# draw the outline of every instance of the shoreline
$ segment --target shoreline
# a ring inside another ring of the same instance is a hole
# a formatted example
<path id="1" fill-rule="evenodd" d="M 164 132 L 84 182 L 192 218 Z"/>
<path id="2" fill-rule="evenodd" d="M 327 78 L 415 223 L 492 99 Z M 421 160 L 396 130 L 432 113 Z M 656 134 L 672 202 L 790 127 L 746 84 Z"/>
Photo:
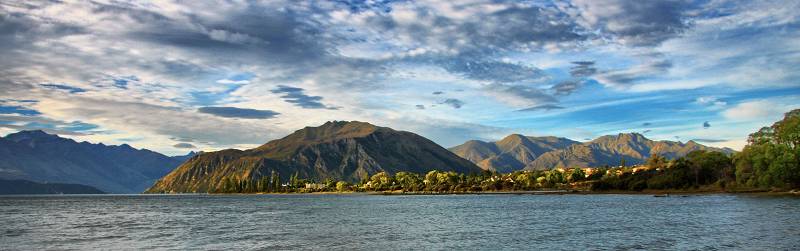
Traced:
<path id="1" fill-rule="evenodd" d="M 782 196 L 800 196 L 800 191 L 795 190 L 787 191 L 779 191 L 763 189 L 739 190 L 704 190 L 652 190 L 636 191 L 616 190 L 600 191 L 578 190 L 546 190 L 524 191 L 485 191 L 471 192 L 467 191 L 463 192 L 437 192 L 425 191 L 407 192 L 400 190 L 393 191 L 341 192 L 330 191 L 318 192 L 298 192 L 276 193 L 143 193 L 139 195 L 191 195 L 195 194 L 216 195 L 379 195 L 383 196 L 422 195 L 616 195 L 651 195 L 657 197 L 668 197 L 672 195 L 678 196 L 727 194 L 734 195 L 759 195 Z"/>
<path id="2" fill-rule="evenodd" d="M 541 191 L 498 191 L 476 192 L 413 192 L 391 191 L 377 192 L 373 191 L 367 192 L 303 192 L 281 193 L 150 193 L 128 194 L 0 194 L 0 197 L 41 196 L 146 196 L 165 196 L 200 195 L 237 195 L 241 196 L 252 195 L 320 195 L 358 196 L 360 195 L 381 196 L 434 196 L 457 195 L 562 195 L 648 195 L 656 197 L 681 197 L 705 195 L 743 195 L 766 196 L 800 196 L 800 191 L 781 191 L 759 190 L 725 191 L 693 190 L 685 191 L 681 190 L 669 191 L 601 191 L 569 190 L 543 190 Z"/>
<path id="3" fill-rule="evenodd" d="M 442 193 L 436 192 L 404 192 L 398 191 L 376 192 L 364 192 L 370 195 L 385 195 L 389 196 L 396 195 L 651 195 L 659 197 L 673 195 L 711 195 L 718 194 L 743 195 L 747 194 L 758 195 L 783 195 L 800 196 L 800 191 L 781 191 L 759 190 L 744 190 L 734 191 L 712 190 L 661 190 L 639 191 L 628 191 L 622 190 L 600 191 L 576 190 L 543 190 L 539 191 L 499 191 L 477 192 L 446 192 Z"/>

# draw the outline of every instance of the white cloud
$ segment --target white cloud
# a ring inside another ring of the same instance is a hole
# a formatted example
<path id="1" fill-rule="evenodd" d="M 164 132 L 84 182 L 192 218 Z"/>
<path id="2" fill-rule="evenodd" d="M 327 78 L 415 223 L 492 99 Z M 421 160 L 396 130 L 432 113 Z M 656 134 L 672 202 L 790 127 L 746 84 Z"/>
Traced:
<path id="1" fill-rule="evenodd" d="M 723 111 L 722 114 L 725 118 L 735 120 L 750 120 L 775 121 L 783 116 L 782 115 L 798 105 L 793 105 L 766 100 L 756 100 L 740 103 L 733 107 Z"/>
<path id="2" fill-rule="evenodd" d="M 325 120 L 363 120 L 426 133 L 442 143 L 504 131 L 484 124 L 506 119 L 530 119 L 517 128 L 531 128 L 542 121 L 530 118 L 554 119 L 587 110 L 657 100 L 661 90 L 696 89 L 715 85 L 737 90 L 749 88 L 795 87 L 800 59 L 798 49 L 797 14 L 780 2 L 750 2 L 725 10 L 728 16 L 702 16 L 704 8 L 723 8 L 714 2 L 696 12 L 686 27 L 673 21 L 684 20 L 686 12 L 669 7 L 669 11 L 647 15 L 659 3 L 641 3 L 644 12 L 627 11 L 640 3 L 612 1 L 577 1 L 572 5 L 557 1 L 554 7 L 548 3 L 477 1 L 428 1 L 380 3 L 368 1 L 369 8 L 355 10 L 336 2 L 318 1 L 265 2 L 211 1 L 135 3 L 105 2 L 39 2 L 0 6 L 0 18 L 16 32 L 12 35 L 0 35 L 0 99 L 32 99 L 42 101 L 33 107 L 43 113 L 42 121 L 80 121 L 99 125 L 104 134 L 81 136 L 86 139 L 113 142 L 122 138 L 141 138 L 134 145 L 156 149 L 171 148 L 175 137 L 197 139 L 192 144 L 204 149 L 258 144 L 305 126 L 322 124 Z M 698 98 L 696 104 L 725 110 L 725 117 L 763 121 L 776 117 L 797 101 L 775 101 L 771 104 L 726 104 L 735 100 L 716 93 Z M 590 92 L 556 99 L 547 88 L 568 73 L 571 61 L 597 61 L 597 80 L 606 86 L 582 85 Z M 269 124 L 197 114 L 196 109 L 207 104 L 280 112 Z M 304 109 L 287 102 L 271 91 L 278 85 L 300 87 L 309 95 L 323 97 L 322 103 L 340 110 Z M 546 114 L 520 114 L 511 111 L 554 102 L 566 108 Z M 88 92 L 71 94 L 41 88 L 40 83 L 56 83 L 84 88 Z M 437 103 L 447 99 L 461 99 L 467 104 L 456 111 Z M 242 71 L 256 75 L 250 80 L 224 79 Z M 124 88 L 114 87 L 114 79 L 133 75 Z M 639 22 L 662 16 L 666 22 Z M 442 96 L 427 95 L 435 91 L 446 91 Z M 425 110 L 414 109 L 417 104 L 425 105 Z M 458 67 L 443 68 L 454 61 Z"/>

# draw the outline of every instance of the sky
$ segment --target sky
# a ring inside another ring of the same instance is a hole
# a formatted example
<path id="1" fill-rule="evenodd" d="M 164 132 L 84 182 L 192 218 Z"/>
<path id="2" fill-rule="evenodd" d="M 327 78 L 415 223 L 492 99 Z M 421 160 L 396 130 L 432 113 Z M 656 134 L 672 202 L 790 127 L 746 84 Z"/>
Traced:
<path id="1" fill-rule="evenodd" d="M 249 149 L 307 126 L 317 126 L 331 120 L 356 120 L 416 133 L 449 148 L 470 139 L 495 140 L 512 133 L 534 136 L 552 135 L 583 141 L 610 134 L 638 132 L 653 140 L 694 141 L 707 145 L 742 149 L 748 134 L 781 119 L 783 114 L 800 106 L 800 1 L 619 1 L 609 0 L 531 1 L 135 1 L 0 1 L 0 135 L 26 130 L 40 129 L 81 141 L 131 145 L 172 155 L 229 148 Z"/>

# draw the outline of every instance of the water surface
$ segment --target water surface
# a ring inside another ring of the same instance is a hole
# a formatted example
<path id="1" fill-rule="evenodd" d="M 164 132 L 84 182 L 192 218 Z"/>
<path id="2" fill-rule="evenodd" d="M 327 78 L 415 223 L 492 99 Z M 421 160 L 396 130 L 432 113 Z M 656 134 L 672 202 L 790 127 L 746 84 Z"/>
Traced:
<path id="1" fill-rule="evenodd" d="M 456 195 L 410 196 L 324 195 L 100 195 L 96 196 L 0 196 L 0 249 L 270 249 L 363 249 L 374 250 L 397 249 L 481 249 L 486 250 L 509 249 L 713 249 L 799 250 L 800 243 L 800 199 L 795 197 L 724 195 L 658 198 L 647 195 Z"/>

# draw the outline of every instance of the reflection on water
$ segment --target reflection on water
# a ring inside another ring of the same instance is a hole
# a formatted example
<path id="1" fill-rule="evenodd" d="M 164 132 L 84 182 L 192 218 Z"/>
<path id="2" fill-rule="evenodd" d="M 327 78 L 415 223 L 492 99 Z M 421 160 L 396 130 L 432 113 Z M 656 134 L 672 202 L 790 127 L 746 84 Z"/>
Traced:
<path id="1" fill-rule="evenodd" d="M 800 198 L 717 195 L 659 198 L 646 195 L 457 195 L 423 196 L 313 195 L 235 195 L 231 196 L 203 195 L 138 195 L 124 196 L 104 195 L 100 196 L 56 196 L 0 197 L 0 242 L 4 248 L 23 249 L 313 249 L 579 249 L 587 248 L 610 249 L 721 249 L 800 250 Z"/>

